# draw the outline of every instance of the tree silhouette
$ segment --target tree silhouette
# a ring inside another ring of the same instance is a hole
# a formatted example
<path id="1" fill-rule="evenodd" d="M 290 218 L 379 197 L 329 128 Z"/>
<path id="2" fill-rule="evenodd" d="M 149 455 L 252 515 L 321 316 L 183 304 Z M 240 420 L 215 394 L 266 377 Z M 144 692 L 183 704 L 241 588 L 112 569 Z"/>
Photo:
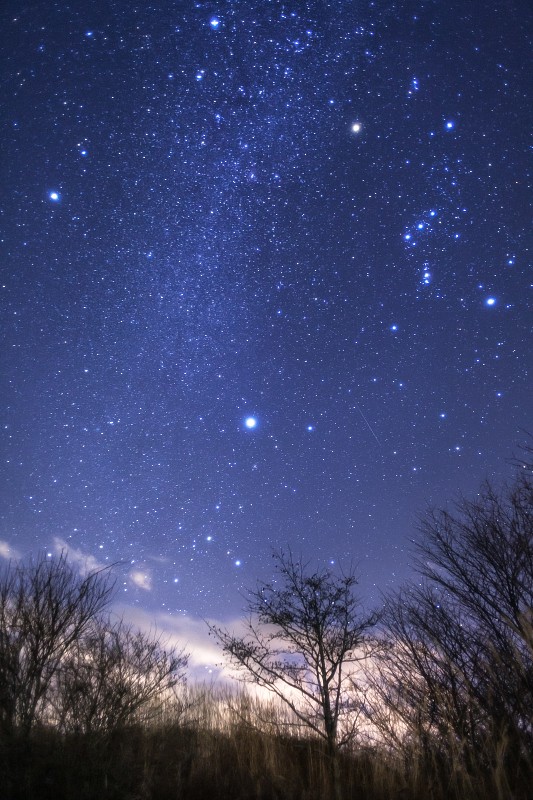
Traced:
<path id="1" fill-rule="evenodd" d="M 67 732 L 104 733 L 125 727 L 142 708 L 145 722 L 147 713 L 154 713 L 157 707 L 150 707 L 158 699 L 169 700 L 171 691 L 184 680 L 184 672 L 188 659 L 184 652 L 166 648 L 160 637 L 134 629 L 122 621 L 97 620 L 88 634 L 75 642 L 59 671 L 53 701 L 56 722 L 60 730 Z"/>
<path id="2" fill-rule="evenodd" d="M 476 767 L 479 773 L 493 769 L 496 762 L 511 782 L 531 774 L 533 745 L 533 488 L 531 464 L 522 464 L 514 482 L 500 491 L 485 483 L 475 500 L 461 500 L 453 510 L 431 510 L 421 519 L 420 536 L 416 543 L 416 564 L 420 578 L 389 601 L 384 617 L 388 648 L 378 659 L 371 676 L 378 701 L 371 710 L 375 722 L 380 723 L 390 742 L 405 743 L 406 737 L 417 743 L 431 760 L 437 755 L 448 766 L 452 760 L 467 773 Z"/>
<path id="3" fill-rule="evenodd" d="M 46 705 L 50 689 L 61 665 L 74 643 L 84 637 L 92 625 L 94 620 L 109 604 L 113 588 L 108 571 L 96 571 L 82 577 L 69 565 L 64 554 L 55 560 L 43 556 L 26 564 L 9 562 L 0 572 L 0 729 L 8 733 L 15 728 L 23 735 L 27 735 Z"/>
<path id="4" fill-rule="evenodd" d="M 4 796 L 12 798 L 35 797 L 32 747 L 39 747 L 39 736 L 48 728 L 64 733 L 74 732 L 107 734 L 131 722 L 136 713 L 182 680 L 187 657 L 184 653 L 166 649 L 156 636 L 132 629 L 120 621 L 114 622 L 108 610 L 114 586 L 108 569 L 81 575 L 68 563 L 65 554 L 56 559 L 42 555 L 34 561 L 6 564 L 0 572 L 0 771 Z M 105 736 L 99 739 L 105 746 Z"/>
<path id="5" fill-rule="evenodd" d="M 353 571 L 338 577 L 328 570 L 309 571 L 307 564 L 294 560 L 291 553 L 275 554 L 277 577 L 274 582 L 262 584 L 248 592 L 247 615 L 244 634 L 238 635 L 218 627 L 210 626 L 211 631 L 229 656 L 232 663 L 242 670 L 246 679 L 270 690 L 288 706 L 299 720 L 325 741 L 331 764 L 334 795 L 340 797 L 341 789 L 338 777 L 338 750 L 354 737 L 353 673 L 355 666 L 368 656 L 370 633 L 377 620 L 376 613 L 363 613 L 354 591 L 357 580 Z"/>

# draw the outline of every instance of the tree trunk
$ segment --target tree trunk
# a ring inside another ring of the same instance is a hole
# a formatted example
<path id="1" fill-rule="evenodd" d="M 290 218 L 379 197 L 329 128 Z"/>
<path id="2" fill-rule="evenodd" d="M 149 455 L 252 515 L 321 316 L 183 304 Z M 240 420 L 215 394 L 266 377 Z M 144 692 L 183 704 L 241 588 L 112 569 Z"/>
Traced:
<path id="1" fill-rule="evenodd" d="M 328 743 L 328 752 L 329 768 L 331 788 L 333 800 L 343 800 L 343 790 L 338 749 L 335 744 Z"/>

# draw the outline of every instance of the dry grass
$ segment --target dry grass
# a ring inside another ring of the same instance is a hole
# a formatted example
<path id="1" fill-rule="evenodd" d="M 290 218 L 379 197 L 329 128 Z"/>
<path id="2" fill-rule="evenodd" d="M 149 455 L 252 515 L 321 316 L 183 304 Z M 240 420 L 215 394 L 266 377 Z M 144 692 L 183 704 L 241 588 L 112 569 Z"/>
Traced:
<path id="1" fill-rule="evenodd" d="M 179 699 L 162 705 L 146 719 L 126 728 L 98 736 L 62 736 L 52 729 L 39 729 L 32 738 L 30 751 L 23 754 L 17 741 L 4 742 L 0 754 L 2 761 L 1 800 L 155 800 L 321 800 L 330 796 L 328 761 L 322 744 L 311 737 L 277 704 L 262 702 L 240 691 L 223 690 L 202 686 L 185 691 Z M 469 770 L 458 742 L 456 759 L 446 760 L 439 756 L 438 749 L 424 753 L 415 745 L 394 749 L 360 744 L 343 753 L 340 766 L 345 800 L 512 800 L 527 800 L 531 795 L 528 783 L 509 769 L 509 743 L 503 739 L 494 745 L 494 751 L 477 760 L 471 753 Z"/>

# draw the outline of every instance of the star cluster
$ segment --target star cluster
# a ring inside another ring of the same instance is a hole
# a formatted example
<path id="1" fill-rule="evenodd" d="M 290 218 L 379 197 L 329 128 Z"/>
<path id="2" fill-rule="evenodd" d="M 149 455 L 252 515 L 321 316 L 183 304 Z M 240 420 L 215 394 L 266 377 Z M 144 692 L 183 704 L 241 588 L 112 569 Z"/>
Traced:
<path id="1" fill-rule="evenodd" d="M 458 2 L 247 2 L 139 4 L 118 0 L 6 5 L 0 26 L 4 64 L 2 263 L 3 476 L 0 538 L 6 553 L 65 548 L 96 563 L 117 563 L 127 601 L 174 614 L 232 614 L 242 604 L 238 589 L 271 571 L 271 549 L 289 546 L 307 559 L 361 564 L 362 589 L 372 596 L 408 575 L 408 546 L 418 512 L 505 470 L 504 460 L 532 426 L 531 268 L 528 235 L 528 10 Z"/>

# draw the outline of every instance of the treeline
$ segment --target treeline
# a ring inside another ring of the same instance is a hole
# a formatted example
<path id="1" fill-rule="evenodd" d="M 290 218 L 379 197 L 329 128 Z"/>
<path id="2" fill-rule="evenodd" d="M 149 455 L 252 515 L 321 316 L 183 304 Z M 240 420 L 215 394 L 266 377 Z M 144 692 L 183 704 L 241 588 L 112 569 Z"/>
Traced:
<path id="1" fill-rule="evenodd" d="M 6 564 L 0 576 L 0 799 L 5 800 L 145 798 L 198 798 L 284 800 L 419 798 L 439 800 L 527 800 L 532 797 L 533 775 L 533 474 L 531 462 L 519 464 L 513 482 L 498 491 L 486 484 L 474 500 L 463 500 L 452 509 L 428 512 L 420 521 L 414 580 L 375 611 L 365 609 L 356 593 L 356 576 L 352 568 L 341 574 L 311 567 L 287 551 L 275 555 L 276 580 L 250 589 L 246 616 L 238 633 L 213 626 L 210 631 L 244 679 L 269 690 L 274 700 L 268 703 L 242 691 L 214 691 L 186 685 L 187 654 L 167 646 L 159 637 L 133 629 L 109 613 L 114 588 L 109 570 L 80 575 L 64 557 Z"/>

